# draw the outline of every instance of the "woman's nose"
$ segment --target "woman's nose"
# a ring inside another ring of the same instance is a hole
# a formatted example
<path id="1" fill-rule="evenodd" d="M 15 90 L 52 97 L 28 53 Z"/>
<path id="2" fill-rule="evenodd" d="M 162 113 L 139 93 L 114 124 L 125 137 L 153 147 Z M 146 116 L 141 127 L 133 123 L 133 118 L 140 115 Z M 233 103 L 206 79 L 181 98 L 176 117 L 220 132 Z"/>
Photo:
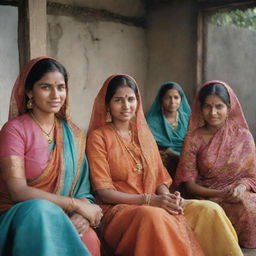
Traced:
<path id="1" fill-rule="evenodd" d="M 124 100 L 123 104 L 123 108 L 128 108 L 129 104 L 128 100 Z"/>
<path id="2" fill-rule="evenodd" d="M 213 115 L 217 113 L 217 111 L 215 107 L 214 106 L 211 110 L 211 114 Z"/>
<path id="3" fill-rule="evenodd" d="M 58 96 L 58 92 L 57 88 L 52 88 L 51 93 L 51 97 L 56 98 Z"/>

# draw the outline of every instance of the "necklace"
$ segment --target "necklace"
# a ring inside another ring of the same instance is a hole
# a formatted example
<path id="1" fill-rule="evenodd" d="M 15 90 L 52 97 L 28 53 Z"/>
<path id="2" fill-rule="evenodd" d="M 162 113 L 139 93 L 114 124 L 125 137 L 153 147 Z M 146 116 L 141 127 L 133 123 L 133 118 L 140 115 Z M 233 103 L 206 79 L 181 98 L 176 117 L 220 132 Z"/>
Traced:
<path id="1" fill-rule="evenodd" d="M 179 114 L 177 110 L 175 121 L 169 124 L 171 124 L 174 130 L 175 129 L 178 127 Z"/>
<path id="2" fill-rule="evenodd" d="M 134 171 L 138 173 L 142 173 L 141 172 L 143 168 L 143 166 L 141 162 L 137 161 L 137 160 L 133 153 L 132 152 L 120 137 L 122 137 L 119 133 L 117 128 L 113 125 L 112 126 L 114 129 L 117 135 L 118 140 L 125 148 L 131 158 L 135 163 L 135 166 Z M 131 134 L 132 134 L 130 129 L 129 132 Z"/>
<path id="3" fill-rule="evenodd" d="M 129 129 L 128 134 L 126 134 L 123 132 L 122 132 L 119 130 L 113 125 L 114 128 L 118 134 L 119 135 L 123 138 L 130 139 L 131 137 L 131 133 L 132 135 L 131 130 L 132 129 Z"/>
<path id="4" fill-rule="evenodd" d="M 55 117 L 54 120 L 53 124 L 49 132 L 47 132 L 43 129 L 42 125 L 36 118 L 32 112 L 31 111 L 31 116 L 32 118 L 38 126 L 42 132 L 46 135 L 48 143 L 49 144 L 51 144 L 53 140 L 53 138 L 51 138 L 51 134 L 55 126 Z"/>

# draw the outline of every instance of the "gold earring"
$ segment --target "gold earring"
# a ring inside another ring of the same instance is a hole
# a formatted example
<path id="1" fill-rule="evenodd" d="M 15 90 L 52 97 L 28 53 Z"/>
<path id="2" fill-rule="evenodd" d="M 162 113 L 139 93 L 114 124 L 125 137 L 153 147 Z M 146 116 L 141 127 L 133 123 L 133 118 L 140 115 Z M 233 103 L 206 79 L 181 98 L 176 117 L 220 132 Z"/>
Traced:
<path id="1" fill-rule="evenodd" d="M 29 97 L 29 100 L 27 102 L 27 109 L 29 110 L 33 109 L 33 101 L 32 97 Z"/>
<path id="2" fill-rule="evenodd" d="M 106 122 L 108 123 L 112 122 L 112 117 L 110 112 L 108 110 L 106 113 Z"/>

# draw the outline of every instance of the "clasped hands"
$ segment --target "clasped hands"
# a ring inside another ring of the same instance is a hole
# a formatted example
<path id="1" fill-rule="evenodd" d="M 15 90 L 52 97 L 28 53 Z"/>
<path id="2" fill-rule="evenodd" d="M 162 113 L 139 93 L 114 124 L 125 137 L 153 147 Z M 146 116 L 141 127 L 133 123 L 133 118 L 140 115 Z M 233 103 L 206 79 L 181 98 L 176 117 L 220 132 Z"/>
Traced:
<path id="1" fill-rule="evenodd" d="M 185 204 L 185 200 L 181 197 L 179 192 L 177 190 L 174 194 L 170 193 L 166 193 L 157 195 L 152 195 L 150 205 L 153 206 L 159 207 L 164 209 L 171 214 L 175 215 L 184 214 Z"/>
<path id="2" fill-rule="evenodd" d="M 243 197 L 244 193 L 246 190 L 246 186 L 241 184 L 232 189 L 226 189 L 220 190 L 220 197 L 222 197 L 223 201 L 230 203 L 237 203 L 241 201 Z"/>
<path id="3" fill-rule="evenodd" d="M 101 219 L 103 215 L 102 210 L 98 205 L 90 203 L 88 200 L 78 199 L 74 199 L 75 201 L 75 208 L 73 212 L 70 217 L 70 219 L 80 235 L 81 235 L 87 231 L 89 231 L 88 230 L 90 226 L 95 228 L 96 227 L 100 224 Z"/>

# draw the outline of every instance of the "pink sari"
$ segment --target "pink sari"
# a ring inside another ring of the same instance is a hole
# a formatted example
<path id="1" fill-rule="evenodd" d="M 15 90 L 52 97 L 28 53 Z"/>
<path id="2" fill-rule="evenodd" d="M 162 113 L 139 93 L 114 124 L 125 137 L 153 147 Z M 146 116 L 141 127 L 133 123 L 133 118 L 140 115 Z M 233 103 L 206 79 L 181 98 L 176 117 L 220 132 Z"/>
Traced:
<path id="1" fill-rule="evenodd" d="M 93 197 L 90 193 L 90 188 L 88 174 L 87 161 L 85 161 L 85 137 L 83 133 L 70 119 L 68 97 L 60 111 L 56 114 L 57 120 L 55 130 L 55 144 L 51 151 L 40 129 L 37 124 L 33 121 L 27 112 L 26 107 L 26 103 L 25 82 L 30 71 L 37 62 L 43 59 L 52 57 L 39 57 L 28 62 L 21 71 L 14 85 L 10 101 L 9 114 L 9 120 L 2 128 L 0 135 L 0 165 L 2 159 L 9 159 L 10 163 L 8 172 L 0 172 L 0 215 L 12 210 L 16 204 L 12 200 L 4 182 L 11 176 L 18 178 L 24 178 L 22 174 L 17 173 L 16 169 L 18 165 L 24 165 L 25 171 L 25 177 L 29 186 L 36 188 L 55 194 L 64 196 L 83 197 L 93 201 Z M 84 233 L 81 239 L 90 252 L 90 255 L 96 256 L 100 256 L 100 243 L 94 230 L 90 228 L 88 232 Z M 65 161 L 66 155 L 75 161 Z M 69 139 L 65 139 L 64 133 L 69 135 Z M 69 153 L 64 153 L 67 148 Z M 10 227 L 6 225 L 6 231 Z M 0 244 L 0 255 L 1 253 L 1 242 Z M 44 240 L 44 244 L 48 243 Z"/>
<path id="2" fill-rule="evenodd" d="M 256 221 L 256 160 L 254 140 L 249 130 L 240 105 L 238 100 L 232 89 L 226 84 L 220 81 L 211 81 L 206 83 L 198 89 L 193 108 L 188 130 L 175 179 L 176 186 L 183 182 L 193 181 L 205 187 L 215 189 L 226 189 L 233 188 L 240 184 L 246 185 L 247 190 L 241 203 L 230 203 L 224 202 L 219 198 L 210 198 L 210 200 L 217 202 L 223 207 L 235 228 L 239 238 L 240 245 L 250 248 L 256 248 L 256 229 L 255 225 Z M 200 89 L 212 83 L 219 83 L 224 85 L 228 91 L 230 98 L 230 107 L 228 117 L 224 124 L 208 143 L 205 143 L 197 129 L 205 124 L 201 116 L 199 97 Z"/>

